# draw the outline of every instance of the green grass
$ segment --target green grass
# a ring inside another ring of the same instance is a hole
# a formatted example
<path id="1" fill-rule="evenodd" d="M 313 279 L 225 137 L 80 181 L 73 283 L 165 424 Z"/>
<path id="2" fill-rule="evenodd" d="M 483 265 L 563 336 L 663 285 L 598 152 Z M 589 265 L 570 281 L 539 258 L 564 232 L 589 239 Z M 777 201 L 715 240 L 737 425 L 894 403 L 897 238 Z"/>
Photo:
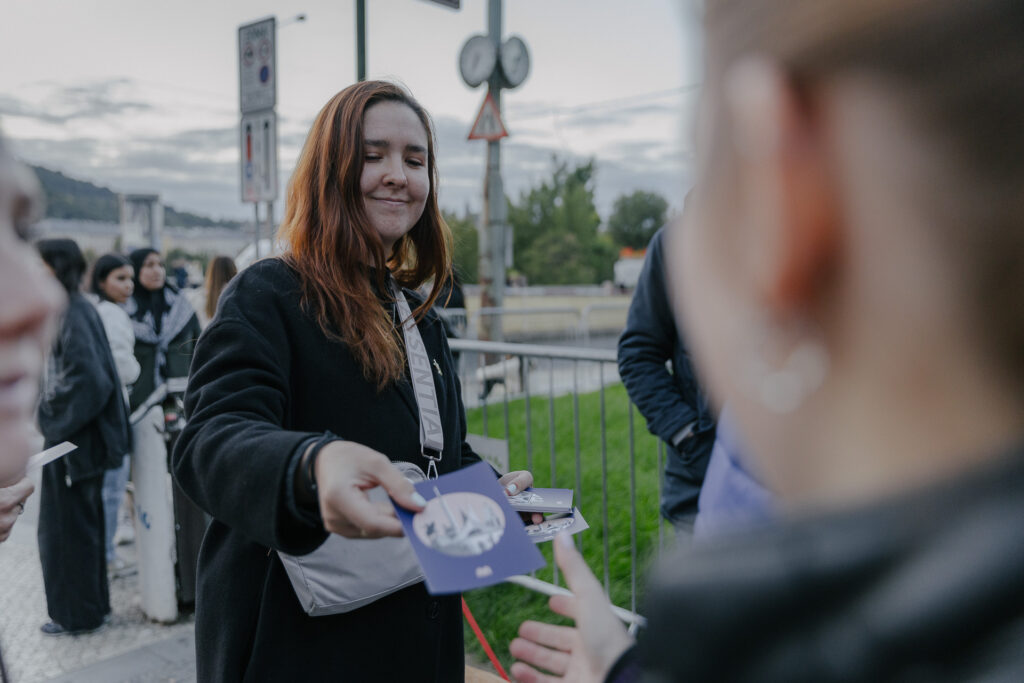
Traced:
<path id="1" fill-rule="evenodd" d="M 510 469 L 531 469 L 537 486 L 576 488 L 575 501 L 591 528 L 576 536 L 587 562 L 600 581 L 605 581 L 603 558 L 605 527 L 602 511 L 602 445 L 600 392 L 579 395 L 579 428 L 581 487 L 577 490 L 574 403 L 572 395 L 554 399 L 555 477 L 551 476 L 551 423 L 548 397 L 533 397 L 530 401 L 531 428 L 529 449 L 527 442 L 526 400 L 522 399 L 508 403 Z M 604 397 L 608 511 L 609 593 L 613 603 L 627 609 L 631 607 L 630 545 L 633 521 L 630 514 L 630 449 L 629 402 L 622 384 L 607 386 Z M 548 610 L 546 597 L 515 585 L 501 584 L 465 593 L 466 600 L 484 634 L 506 668 L 512 661 L 507 648 L 523 619 L 536 619 L 557 623 L 568 623 Z M 659 520 L 657 440 L 647 432 L 643 416 L 633 410 L 636 490 L 637 604 L 641 602 L 646 571 L 657 549 Z M 487 406 L 488 437 L 505 438 L 504 406 L 500 402 Z M 535 574 L 538 579 L 555 582 L 550 542 L 539 546 L 548 564 Z M 482 408 L 467 411 L 469 432 L 484 435 Z M 465 628 L 466 650 L 482 661 L 487 661 L 468 624 Z M 663 533 L 666 544 L 673 536 L 667 525 Z"/>

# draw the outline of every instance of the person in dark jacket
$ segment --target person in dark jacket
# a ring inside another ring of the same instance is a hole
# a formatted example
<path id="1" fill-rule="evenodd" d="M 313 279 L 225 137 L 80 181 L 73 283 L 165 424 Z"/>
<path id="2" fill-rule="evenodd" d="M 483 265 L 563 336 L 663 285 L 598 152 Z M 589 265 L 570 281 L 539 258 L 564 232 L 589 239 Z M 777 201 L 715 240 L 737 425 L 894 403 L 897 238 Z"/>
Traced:
<path id="1" fill-rule="evenodd" d="M 535 666 L 572 681 L 1024 681 L 1024 249 L 1021 189 L 1024 179 L 1024 8 L 1018 0 L 884 0 L 711 0 L 706 3 L 706 75 L 698 124 L 696 206 L 666 243 L 675 301 L 696 362 L 716 403 L 728 402 L 763 482 L 778 496 L 780 518 L 776 525 L 722 537 L 674 557 L 655 574 L 643 608 L 649 626 L 634 648 L 572 542 L 557 544 L 555 553 L 574 596 L 555 596 L 552 608 L 575 619 L 575 628 L 525 622 L 512 646 L 517 681 L 541 681 Z"/>
<path id="2" fill-rule="evenodd" d="M 381 483 L 402 506 L 422 510 L 423 501 L 390 461 L 413 463 L 429 474 L 430 465 L 420 441 L 420 415 L 411 382 L 391 281 L 403 286 L 430 362 L 444 439 L 437 470 L 441 475 L 480 461 L 467 443 L 461 392 L 443 326 L 431 308 L 450 270 L 449 237 L 437 206 L 437 175 L 429 116 L 407 92 L 387 82 L 369 81 L 350 86 L 332 98 L 316 117 L 292 178 L 280 238 L 288 247 L 283 257 L 263 260 L 240 272 L 224 290 L 216 316 L 198 343 L 186 400 L 188 420 L 174 453 L 174 473 L 183 490 L 214 517 L 202 546 L 196 612 L 198 681 L 462 681 L 465 672 L 460 595 L 430 596 L 421 581 L 347 613 L 310 617 L 300 604 L 277 551 L 303 556 L 317 549 L 331 533 L 366 538 L 402 534 L 391 507 L 372 507 L 364 492 Z M 500 479 L 512 493 L 532 484 L 529 472 L 512 472 Z M 411 291 L 430 278 L 436 284 L 424 300 Z"/>
<path id="3" fill-rule="evenodd" d="M 105 470 L 119 467 L 125 454 L 131 450 L 131 438 L 122 386 L 100 317 L 93 305 L 79 291 L 86 263 L 76 243 L 68 239 L 50 239 L 37 242 L 40 255 L 66 290 L 69 301 L 54 348 L 49 358 L 37 418 L 47 448 L 69 440 L 78 450 L 43 467 L 38 541 L 50 621 L 41 628 L 46 635 L 85 633 L 99 628 L 110 611 L 105 546 L 105 524 L 102 488 Z"/>
<path id="4" fill-rule="evenodd" d="M 682 536 L 692 536 L 699 494 L 715 439 L 715 418 L 691 365 L 688 352 L 678 332 L 666 291 L 662 228 L 656 232 L 648 247 L 645 260 L 629 310 L 626 326 L 618 341 L 618 360 L 619 372 L 628 394 L 646 420 L 649 431 L 668 444 L 661 507 L 663 517 L 672 522 Z M 665 366 L 671 360 L 671 371 Z"/>
<path id="5" fill-rule="evenodd" d="M 141 368 L 138 379 L 131 389 L 130 407 L 133 412 L 167 379 L 187 377 L 195 344 L 201 331 L 198 318 L 187 298 L 173 285 L 167 282 L 163 259 L 155 249 L 142 248 L 133 251 L 129 256 L 135 270 L 135 285 L 131 299 L 127 301 L 125 308 L 132 320 L 135 336 L 135 354 Z"/>
<path id="6" fill-rule="evenodd" d="M 24 508 L 25 502 L 34 491 L 34 485 L 26 473 L 26 466 L 35 445 L 32 430 L 25 428 L 31 423 L 37 406 L 38 390 L 43 374 L 45 356 L 56 328 L 57 315 L 66 302 L 63 290 L 38 264 L 38 258 L 28 241 L 32 223 L 42 215 L 41 189 L 36 178 L 28 169 L 14 161 L 0 136 L 0 403 L 5 407 L 0 412 L 0 543 L 6 541 Z M 0 682 L 11 683 L 3 658 L 0 653 Z"/>

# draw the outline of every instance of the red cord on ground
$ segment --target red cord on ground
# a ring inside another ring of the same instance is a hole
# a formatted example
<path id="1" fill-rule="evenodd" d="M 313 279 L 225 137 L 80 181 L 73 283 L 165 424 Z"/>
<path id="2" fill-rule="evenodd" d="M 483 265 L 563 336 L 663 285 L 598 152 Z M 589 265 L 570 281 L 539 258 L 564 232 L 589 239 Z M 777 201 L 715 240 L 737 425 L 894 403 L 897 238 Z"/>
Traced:
<path id="1" fill-rule="evenodd" d="M 508 681 L 510 680 L 491 647 L 480 629 L 467 604 L 464 598 L 462 598 L 462 607 L 463 613 L 466 619 L 491 662 L 503 680 Z"/>

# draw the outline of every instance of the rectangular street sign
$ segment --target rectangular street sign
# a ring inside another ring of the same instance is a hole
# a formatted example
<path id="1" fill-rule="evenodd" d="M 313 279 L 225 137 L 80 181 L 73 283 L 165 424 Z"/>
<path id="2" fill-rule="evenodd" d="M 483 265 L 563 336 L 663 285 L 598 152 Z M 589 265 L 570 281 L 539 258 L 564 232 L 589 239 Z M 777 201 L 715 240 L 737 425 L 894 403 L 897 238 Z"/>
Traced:
<path id="1" fill-rule="evenodd" d="M 276 21 L 273 16 L 256 22 L 240 26 L 238 31 L 240 102 L 240 110 L 243 114 L 254 111 L 273 109 L 276 105 Z"/>
<path id="2" fill-rule="evenodd" d="M 273 201 L 277 199 L 278 193 L 276 126 L 276 113 L 272 110 L 242 114 L 240 125 L 240 138 L 241 152 L 240 161 L 241 197 L 243 202 Z"/>

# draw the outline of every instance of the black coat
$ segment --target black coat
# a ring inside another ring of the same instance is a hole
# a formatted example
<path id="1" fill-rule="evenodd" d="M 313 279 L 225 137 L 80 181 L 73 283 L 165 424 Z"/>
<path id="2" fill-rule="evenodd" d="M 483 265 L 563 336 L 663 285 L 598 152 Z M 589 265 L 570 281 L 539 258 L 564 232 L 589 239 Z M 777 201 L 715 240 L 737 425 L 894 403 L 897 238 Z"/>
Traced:
<path id="1" fill-rule="evenodd" d="M 110 610 L 105 555 L 103 502 L 101 492 L 104 470 L 120 466 L 131 447 L 131 434 L 121 384 L 102 322 L 94 306 L 79 293 L 72 293 L 47 368 L 44 388 L 38 410 L 39 426 L 47 447 L 69 440 L 79 447 L 63 458 L 44 466 L 41 479 L 41 506 L 37 533 L 49 617 L 68 630 L 97 628 Z"/>
<path id="2" fill-rule="evenodd" d="M 293 271 L 280 260 L 269 259 L 250 266 L 230 283 L 220 300 L 218 316 L 204 332 L 196 348 L 186 400 L 187 423 L 173 454 L 174 473 L 186 494 L 213 516 L 200 556 L 196 612 L 197 665 L 199 681 L 270 680 L 382 680 L 461 681 L 464 664 L 460 596 L 431 598 L 420 583 L 348 614 L 309 618 L 301 608 L 275 550 L 298 555 L 313 551 L 328 535 L 297 508 L 288 487 L 300 445 L 327 430 L 378 450 L 394 460 L 406 460 L 426 468 L 420 452 L 418 416 L 414 395 L 407 379 L 378 393 L 345 345 L 328 339 L 301 306 L 299 283 Z M 460 389 L 442 326 L 433 312 L 418 325 L 433 367 L 446 448 L 439 468 L 442 474 L 480 460 L 465 442 L 465 421 Z M 412 308 L 420 301 L 407 292 Z"/>
<path id="3" fill-rule="evenodd" d="M 107 469 L 121 466 L 125 454 L 131 452 L 131 434 L 119 377 L 102 322 L 93 305 L 80 293 L 72 293 L 53 350 L 49 358 L 44 386 L 37 414 L 38 424 L 47 448 L 68 440 L 79 447 L 58 462 L 68 482 L 100 475 Z"/>
<path id="4" fill-rule="evenodd" d="M 666 469 L 661 506 L 664 517 L 671 520 L 696 513 L 698 498 L 714 442 L 716 422 L 706 396 L 699 385 L 685 345 L 678 332 L 666 290 L 663 251 L 663 228 L 652 238 L 630 307 L 625 328 L 618 341 L 618 363 L 620 375 L 630 397 L 646 420 L 649 431 L 671 445 L 667 448 Z M 681 443 L 678 449 L 671 446 L 673 436 L 692 422 L 692 436 Z M 666 366 L 668 360 L 673 364 L 671 373 Z"/>

